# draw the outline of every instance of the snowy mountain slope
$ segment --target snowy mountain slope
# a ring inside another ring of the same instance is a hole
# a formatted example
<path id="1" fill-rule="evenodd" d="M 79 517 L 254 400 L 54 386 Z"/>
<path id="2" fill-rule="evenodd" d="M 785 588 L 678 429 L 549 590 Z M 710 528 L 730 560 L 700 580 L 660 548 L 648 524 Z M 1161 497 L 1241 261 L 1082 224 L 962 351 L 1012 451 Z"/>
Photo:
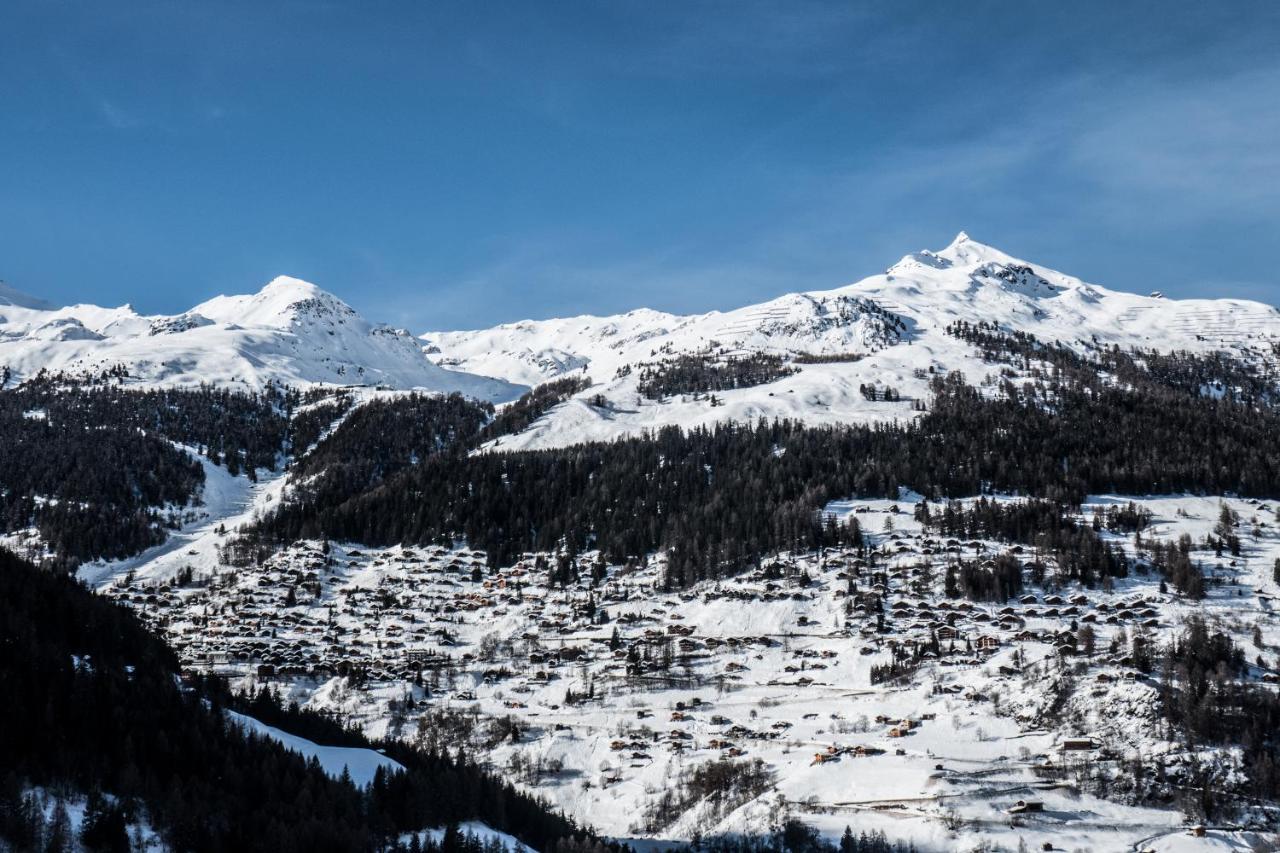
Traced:
<path id="1" fill-rule="evenodd" d="M 123 364 L 134 382 L 163 385 L 184 385 L 204 382 L 258 389 L 271 381 L 290 384 L 381 385 L 401 389 L 456 391 L 497 402 L 515 397 L 521 389 L 507 382 L 443 369 L 424 358 L 418 344 L 408 332 L 368 322 L 343 301 L 307 282 L 279 276 L 254 295 L 219 296 L 176 316 L 140 316 L 128 305 L 116 308 L 81 305 L 53 308 L 14 291 L 0 291 L 0 362 L 19 380 L 45 370 L 94 375 Z"/>
<path id="2" fill-rule="evenodd" d="M 525 384 L 535 384 L 581 368 L 597 381 L 609 380 L 620 366 L 658 358 L 665 354 L 697 351 L 717 342 L 734 350 L 832 354 L 873 351 L 894 344 L 909 334 L 902 319 L 858 294 L 835 292 L 790 294 L 765 303 L 733 311 L 681 316 L 643 309 L 612 317 L 581 317 L 542 321 L 524 321 L 479 331 L 429 333 L 423 336 L 428 354 L 439 363 L 503 378 L 518 377 Z"/>
<path id="3" fill-rule="evenodd" d="M 494 829 L 479 821 L 467 821 L 459 824 L 457 828 L 461 834 L 474 836 L 482 842 L 488 844 L 496 843 L 511 853 L 538 853 L 534 849 L 511 835 Z M 419 843 L 429 841 L 439 844 L 446 834 L 446 828 L 435 828 L 416 833 Z M 407 834 L 401 837 L 401 843 L 409 844 L 413 834 Z"/>
<path id="4" fill-rule="evenodd" d="M 607 439 L 670 424 L 692 426 L 718 421 L 786 417 L 817 423 L 848 421 L 871 422 L 912 418 L 911 400 L 925 397 L 932 374 L 959 370 L 978 383 L 991 371 L 972 347 L 945 332 L 951 322 L 995 322 L 1006 331 L 1027 331 L 1043 341 L 1059 341 L 1078 349 L 1096 345 L 1196 351 L 1224 350 L 1247 360 L 1276 360 L 1274 345 L 1280 341 L 1280 312 L 1275 307 L 1243 300 L 1172 300 L 1109 290 L 1011 256 L 961 233 L 946 249 L 909 254 L 885 272 L 835 290 L 794 294 L 733 311 L 683 317 L 644 309 L 617 316 L 519 322 L 484 330 L 424 334 L 426 353 L 439 364 L 531 385 L 573 371 L 583 371 L 597 384 L 503 445 L 507 448 L 559 446 L 585 440 Z M 717 393 L 719 407 L 688 395 L 650 401 L 637 393 L 636 375 L 619 376 L 618 369 L 717 346 L 732 352 L 768 352 L 788 357 L 857 354 L 862 360 L 800 365 L 797 373 L 765 385 Z M 867 399 L 862 386 L 892 387 L 902 396 L 897 404 Z M 607 407 L 587 405 L 596 395 L 604 395 Z"/>
<path id="5" fill-rule="evenodd" d="M 232 711 L 226 711 L 230 720 L 250 731 L 278 742 L 290 750 L 298 753 L 309 759 L 315 758 L 327 774 L 334 778 L 341 778 L 344 771 L 357 786 L 366 787 L 372 784 L 377 770 L 382 767 L 387 773 L 403 770 L 403 766 L 389 757 L 370 749 L 350 747 L 325 746 L 265 724 L 249 716 Z"/>

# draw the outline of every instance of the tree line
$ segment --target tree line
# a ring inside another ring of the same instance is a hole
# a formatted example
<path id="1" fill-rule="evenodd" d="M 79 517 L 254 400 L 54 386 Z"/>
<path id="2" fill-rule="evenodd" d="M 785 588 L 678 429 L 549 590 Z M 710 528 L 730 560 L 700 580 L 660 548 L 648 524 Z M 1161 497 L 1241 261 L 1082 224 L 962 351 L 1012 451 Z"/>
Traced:
<path id="1" fill-rule="evenodd" d="M 553 408 L 591 386 L 591 380 L 583 375 L 573 375 L 543 383 L 535 387 L 497 413 L 481 432 L 480 441 L 485 442 L 502 436 L 521 432 Z"/>
<path id="2" fill-rule="evenodd" d="M 797 369 L 787 364 L 780 355 L 761 352 L 755 352 L 745 355 L 725 355 L 711 352 L 678 355 L 652 364 L 641 365 L 638 374 L 638 392 L 647 398 L 656 399 L 681 394 L 700 394 L 717 392 L 766 384 L 796 373 Z"/>

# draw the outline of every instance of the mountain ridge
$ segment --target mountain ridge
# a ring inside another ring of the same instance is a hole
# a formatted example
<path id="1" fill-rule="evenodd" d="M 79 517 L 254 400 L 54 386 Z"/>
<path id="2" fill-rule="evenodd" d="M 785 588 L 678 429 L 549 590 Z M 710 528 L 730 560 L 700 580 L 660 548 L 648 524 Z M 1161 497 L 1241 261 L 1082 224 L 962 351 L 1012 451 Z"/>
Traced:
<path id="1" fill-rule="evenodd" d="M 428 361 L 408 331 L 370 322 L 341 299 L 311 283 L 280 275 L 254 294 L 213 297 L 177 315 L 143 315 L 128 305 L 112 308 L 81 304 L 57 308 L 13 290 L 15 298 L 0 294 L 0 364 L 19 382 L 44 370 L 87 378 L 125 373 L 128 383 L 156 386 L 208 384 L 257 390 L 270 383 L 294 385 L 360 385 L 440 392 L 458 392 L 491 402 L 512 399 L 523 389 L 511 383 L 444 369 Z"/>
<path id="2" fill-rule="evenodd" d="M 949 309 L 963 308 L 967 301 L 971 310 L 956 310 L 956 319 L 1000 321 L 1028 329 L 1046 318 L 1035 313 L 1044 301 L 1060 297 L 1068 309 L 1068 319 L 1079 319 L 1082 313 L 1096 325 L 1101 321 L 1117 342 L 1136 343 L 1147 338 L 1151 321 L 1182 310 L 1193 314 L 1211 309 L 1245 311 L 1254 325 L 1267 324 L 1270 334 L 1280 334 L 1280 311 L 1266 303 L 1237 299 L 1168 299 L 1108 289 L 1038 264 L 1034 264 L 977 241 L 962 231 L 945 249 L 911 252 L 883 272 L 837 288 L 797 291 L 739 308 L 684 315 L 641 309 L 613 315 L 593 315 L 518 321 L 484 329 L 428 331 L 421 336 L 438 363 L 463 367 L 531 384 L 560 374 L 541 363 L 538 336 L 557 336 L 560 350 L 609 365 L 617 359 L 603 358 L 596 343 L 616 351 L 630 343 L 661 339 L 696 324 L 714 332 L 742 333 L 734 319 L 748 327 L 754 316 L 770 316 L 806 296 L 811 304 L 838 298 L 865 297 L 912 320 L 931 313 L 929 302 L 951 293 Z M 1194 345 L 1194 335 L 1179 334 L 1170 337 L 1175 345 Z M 1090 308 L 1105 300 L 1114 309 L 1111 314 Z"/>
<path id="3" fill-rule="evenodd" d="M 1003 331 L 1031 334 L 1044 343 L 1059 342 L 1082 354 L 1099 346 L 1158 351 L 1225 352 L 1242 361 L 1275 365 L 1280 358 L 1280 310 L 1247 300 L 1176 300 L 1112 290 L 1025 260 L 977 241 L 962 231 L 946 248 L 908 254 L 883 272 L 837 288 L 795 292 L 743 308 L 683 316 L 647 311 L 512 323 L 479 330 L 429 333 L 422 336 L 426 352 L 437 364 L 530 385 L 579 372 L 594 384 L 501 446 L 529 449 L 616 438 L 670 425 L 693 427 L 725 421 L 790 418 L 817 424 L 900 421 L 916 417 L 911 402 L 927 398 L 931 377 L 956 370 L 978 385 L 993 373 L 979 351 L 947 331 L 957 323 L 993 323 Z M 695 393 L 646 398 L 637 375 L 643 367 L 685 356 L 705 357 L 719 358 L 754 352 L 808 363 L 772 382 L 718 392 L 713 399 Z M 895 400 L 882 398 L 888 388 Z"/>
<path id="4" fill-rule="evenodd" d="M 141 315 L 128 304 L 113 308 L 84 304 L 58 307 L 0 284 L 0 361 L 18 381 L 45 370 L 92 377 L 123 367 L 131 383 L 153 385 L 213 384 L 257 389 L 270 382 L 298 385 L 361 385 L 443 392 L 456 391 L 493 402 L 510 401 L 525 388 L 577 372 L 594 382 L 593 395 L 627 396 L 635 389 L 618 375 L 640 364 L 697 352 L 766 353 L 786 358 L 882 357 L 884 362 L 834 370 L 834 397 L 846 399 L 848 381 L 912 387 L 906 395 L 924 392 L 915 372 L 957 369 L 973 377 L 979 374 L 975 353 L 943 334 L 951 322 L 985 322 L 1077 348 L 1110 344 L 1159 350 L 1226 351 L 1245 359 L 1266 358 L 1280 336 L 1280 311 L 1271 305 L 1242 299 L 1169 299 L 1104 288 L 982 243 L 962 231 L 944 249 L 912 251 L 880 273 L 834 288 L 795 291 L 743 307 L 684 315 L 642 307 L 622 313 L 518 321 L 481 329 L 427 332 L 416 338 L 406 330 L 370 322 L 340 298 L 305 280 L 281 274 L 252 294 L 214 296 L 177 315 Z M 811 404 L 783 407 L 754 391 L 729 395 L 732 406 L 718 418 L 812 415 L 826 408 L 821 389 L 802 382 Z M 610 436 L 681 420 L 672 413 L 655 421 L 623 418 L 622 429 L 569 429 L 560 440 Z M 840 416 L 875 420 L 881 414 L 837 406 Z"/>

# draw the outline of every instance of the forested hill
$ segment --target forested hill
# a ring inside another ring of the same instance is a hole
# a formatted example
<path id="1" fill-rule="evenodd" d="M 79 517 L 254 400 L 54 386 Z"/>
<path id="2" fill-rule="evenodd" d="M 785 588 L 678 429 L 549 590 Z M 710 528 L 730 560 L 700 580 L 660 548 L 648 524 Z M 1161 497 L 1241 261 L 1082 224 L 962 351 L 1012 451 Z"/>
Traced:
<path id="1" fill-rule="evenodd" d="M 1050 498 L 1073 506 L 1090 492 L 1239 494 L 1264 498 L 1280 494 L 1280 425 L 1274 374 L 1224 356 L 1097 348 L 1089 355 L 987 325 L 955 323 L 946 334 L 976 350 L 995 373 L 985 387 L 970 385 L 961 374 L 936 374 L 916 417 L 892 424 L 816 426 L 797 421 L 726 423 L 539 451 L 484 452 L 590 389 L 576 376 L 542 386 L 494 416 L 492 406 L 456 395 L 391 394 L 357 401 L 348 393 L 271 389 L 254 395 L 209 388 L 145 391 L 44 380 L 0 392 L 0 425 L 10 440 L 0 446 L 0 535 L 35 527 L 44 546 L 64 562 L 125 557 L 164 540 L 168 531 L 195 513 L 210 472 L 238 475 L 241 489 L 261 471 L 289 467 L 290 489 L 261 526 L 227 549 L 234 562 L 298 538 L 326 537 L 375 544 L 466 540 L 499 566 L 525 551 L 600 547 L 617 563 L 666 549 L 676 586 L 737 572 L 771 551 L 830 541 L 814 514 L 827 501 L 851 496 L 892 497 L 904 486 L 935 500 L 1000 491 Z"/>
<path id="2" fill-rule="evenodd" d="M 281 729 L 341 738 L 345 746 L 382 747 L 407 770 L 377 777 L 368 790 L 326 775 L 318 764 L 226 721 L 222 708 L 235 701 L 216 683 L 180 681 L 175 655 L 137 622 L 130 612 L 89 592 L 65 576 L 38 569 L 0 549 L 0 849 L 48 850 L 45 824 L 24 793 L 36 787 L 93 803 L 91 850 L 129 850 L 124 828 L 133 822 L 149 825 L 175 851 L 304 851 L 314 853 L 400 849 L 399 834 L 474 819 L 520 838 L 540 850 L 603 850 L 602 845 L 534 799 L 483 773 L 466 756 L 424 754 L 400 745 L 374 745 L 359 735 L 277 706 L 261 695 L 249 708 Z"/>
<path id="3" fill-rule="evenodd" d="M 55 562 L 70 568 L 83 561 L 125 558 L 164 541 L 171 531 L 198 514 L 211 471 L 239 478 L 242 488 L 303 455 L 353 404 L 349 394 L 323 389 L 306 392 L 269 385 L 261 392 L 237 392 L 211 386 L 145 389 L 118 385 L 113 375 L 89 383 L 46 374 L 0 393 L 0 536 L 35 532 L 39 538 L 32 551 L 47 550 Z M 405 464 L 409 452 L 471 438 L 492 417 L 492 406 L 457 395 L 403 394 L 392 408 L 375 403 L 358 407 L 355 423 L 369 425 L 380 437 L 380 449 L 367 452 L 358 470 L 341 470 L 341 438 L 328 442 L 330 473 L 346 490 L 357 491 L 378 480 L 392 464 Z"/>
<path id="4" fill-rule="evenodd" d="M 826 502 L 851 496 L 895 498 L 903 486 L 934 500 L 999 492 L 1039 496 L 1073 507 L 1088 494 L 1234 493 L 1254 497 L 1280 496 L 1280 413 L 1271 394 L 1202 392 L 1226 379 L 1232 387 L 1250 387 L 1221 361 L 1190 355 L 1165 360 L 1142 354 L 1109 353 L 1106 361 L 1062 363 L 1057 350 L 1030 341 L 992 340 L 981 342 L 996 366 L 1018 357 L 1023 363 L 1023 379 L 974 388 L 958 374 L 935 377 L 925 414 L 906 425 L 812 427 L 794 421 L 733 424 L 687 430 L 668 428 L 647 436 L 537 451 L 474 454 L 461 444 L 419 458 L 364 491 L 332 487 L 333 474 L 313 471 L 248 538 L 252 554 L 268 544 L 323 537 L 373 544 L 447 542 L 459 537 L 487 552 L 492 565 L 505 565 L 523 552 L 599 548 L 615 564 L 666 549 L 670 583 L 677 587 L 742 571 L 772 551 L 818 547 L 848 534 L 823 526 L 817 512 Z M 351 420 L 332 439 L 358 454 L 371 454 L 384 442 L 378 431 Z M 358 465 L 348 456 L 339 471 Z"/>
<path id="5" fill-rule="evenodd" d="M 48 549 L 69 562 L 126 556 L 158 543 L 198 501 L 207 478 L 200 456 L 234 476 L 276 467 L 289 430 L 287 411 L 300 397 L 274 388 L 260 394 L 236 393 L 211 387 L 177 390 L 127 390 L 109 382 L 74 384 L 43 377 L 0 393 L 0 534 L 35 528 Z"/>

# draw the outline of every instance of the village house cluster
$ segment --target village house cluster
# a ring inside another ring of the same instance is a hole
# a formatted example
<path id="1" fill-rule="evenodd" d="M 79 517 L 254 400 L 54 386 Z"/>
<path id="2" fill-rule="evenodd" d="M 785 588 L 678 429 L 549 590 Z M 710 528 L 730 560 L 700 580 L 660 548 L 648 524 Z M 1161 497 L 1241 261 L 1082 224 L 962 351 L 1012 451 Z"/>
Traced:
<path id="1" fill-rule="evenodd" d="M 223 674 L 240 687 L 267 687 L 385 735 L 472 750 L 509 778 L 563 802 L 645 801 L 660 795 L 665 779 L 708 762 L 756 763 L 821 790 L 891 768 L 951 796 L 1005 778 L 1016 794 L 990 803 L 1006 820 L 1036 820 L 1040 802 L 1069 781 L 1070 767 L 1120 759 L 1134 730 L 1150 730 L 1159 686 L 1134 658 L 1135 649 L 1167 642 L 1202 605 L 1161 589 L 1158 576 L 1136 574 L 1111 588 L 1056 584 L 1051 557 L 1041 583 L 998 601 L 946 594 L 945 573 L 962 560 L 984 570 L 1012 553 L 1025 565 L 1045 555 L 998 543 L 940 538 L 888 505 L 864 515 L 864 544 L 770 557 L 749 571 L 682 590 L 665 588 L 662 556 L 621 566 L 604 565 L 599 554 L 531 554 L 495 570 L 480 550 L 437 545 L 375 549 L 342 543 L 298 542 L 246 567 L 223 563 L 160 577 L 119 576 L 104 592 L 134 608 L 177 649 L 187 670 Z M 1244 563 L 1205 555 L 1209 587 L 1232 618 L 1270 619 L 1271 600 Z M 950 756 L 956 741 L 990 759 L 954 761 Z M 1170 780 L 1182 772 L 1178 756 L 1162 756 L 1159 763 Z M 1042 724 L 1051 707 L 1061 722 Z M 1276 673 L 1261 669 L 1260 681 L 1277 680 Z"/>
<path id="2" fill-rule="evenodd" d="M 959 544 L 893 534 L 876 553 L 849 548 L 778 560 L 761 569 L 699 591 L 654 598 L 657 581 L 652 572 L 619 570 L 595 582 L 586 567 L 566 587 L 548 588 L 546 559 L 533 554 L 511 567 L 490 572 L 482 552 L 436 546 L 367 552 L 301 542 L 245 569 L 226 566 L 207 576 L 185 573 L 159 582 L 124 576 L 105 593 L 132 607 L 172 642 L 186 668 L 269 680 L 351 678 L 359 682 L 420 681 L 432 671 L 478 669 L 481 683 L 501 677 L 493 656 L 474 647 L 487 626 L 511 625 L 520 628 L 504 639 L 521 641 L 523 659 L 510 661 L 530 682 L 546 684 L 560 664 L 598 662 L 602 676 L 642 677 L 697 668 L 701 676 L 740 682 L 749 668 L 737 654 L 805 637 L 847 640 L 838 648 L 799 651 L 771 680 L 805 686 L 815 683 L 838 653 L 939 660 L 942 665 L 976 665 L 997 649 L 1019 643 L 1045 643 L 1064 656 L 1079 651 L 1082 625 L 1154 629 L 1160 626 L 1159 602 L 1149 596 L 1109 597 L 1086 594 L 1024 594 L 1014 603 L 998 605 L 937 597 L 935 588 L 939 565 Z M 794 617 L 778 631 L 732 635 L 715 626 L 687 624 L 680 607 L 695 601 L 793 605 Z M 820 598 L 840 605 L 835 619 L 820 618 Z M 721 651 L 727 659 L 716 666 L 712 658 Z"/>

